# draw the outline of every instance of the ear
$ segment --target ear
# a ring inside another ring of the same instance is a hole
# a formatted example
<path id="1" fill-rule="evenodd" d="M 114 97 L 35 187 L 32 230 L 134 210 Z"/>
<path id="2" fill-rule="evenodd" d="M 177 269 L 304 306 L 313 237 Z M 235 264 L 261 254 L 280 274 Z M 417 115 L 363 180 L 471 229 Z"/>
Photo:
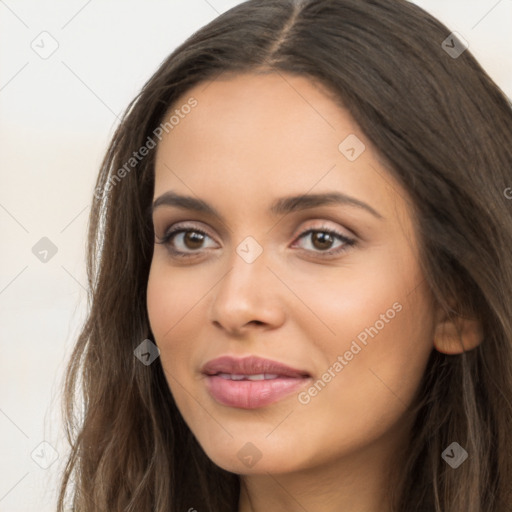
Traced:
<path id="1" fill-rule="evenodd" d="M 437 313 L 437 317 L 434 335 L 434 346 L 437 351 L 442 353 L 451 355 L 458 354 L 474 349 L 483 341 L 483 329 L 481 323 L 478 319 L 470 317 L 464 317 L 455 313 L 448 315 L 445 311 L 440 308 Z"/>

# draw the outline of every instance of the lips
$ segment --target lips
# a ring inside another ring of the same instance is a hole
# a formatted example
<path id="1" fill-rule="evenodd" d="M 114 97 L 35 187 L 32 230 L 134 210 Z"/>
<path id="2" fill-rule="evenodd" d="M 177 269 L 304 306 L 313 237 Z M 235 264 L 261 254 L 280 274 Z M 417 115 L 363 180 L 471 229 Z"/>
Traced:
<path id="1" fill-rule="evenodd" d="M 224 356 L 207 362 L 201 370 L 206 376 L 207 389 L 215 400 L 224 405 L 246 409 L 259 408 L 277 401 L 283 398 L 299 388 L 304 386 L 311 378 L 308 372 L 290 367 L 278 362 L 254 356 L 247 357 L 240 359 L 228 356 Z"/>
<path id="2" fill-rule="evenodd" d="M 254 356 L 250 356 L 240 359 L 228 356 L 224 356 L 208 362 L 204 365 L 202 371 L 207 375 L 216 375 L 220 373 L 229 374 L 247 375 L 270 374 L 276 375 L 282 377 L 300 378 L 305 376 L 309 376 L 308 372 L 296 369 L 275 361 L 270 360 Z"/>

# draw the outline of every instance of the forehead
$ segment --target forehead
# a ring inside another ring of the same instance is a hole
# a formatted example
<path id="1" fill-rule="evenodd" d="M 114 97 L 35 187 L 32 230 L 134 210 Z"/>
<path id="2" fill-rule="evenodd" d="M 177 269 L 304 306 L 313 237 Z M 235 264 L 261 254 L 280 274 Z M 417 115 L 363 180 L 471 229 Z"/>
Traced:
<path id="1" fill-rule="evenodd" d="M 197 195 L 226 206 L 234 205 L 236 198 L 247 208 L 251 206 L 263 208 L 276 197 L 311 192 L 323 192 L 334 190 L 357 197 L 373 206 L 384 215 L 397 208 L 407 215 L 404 199 L 406 195 L 383 167 L 374 148 L 348 112 L 324 87 L 306 77 L 273 73 L 260 74 L 248 73 L 235 75 L 223 75 L 212 81 L 199 83 L 184 94 L 173 104 L 166 117 L 174 115 L 177 122 L 163 137 L 158 145 L 155 172 L 155 197 L 171 189 L 189 195 Z M 192 109 L 183 107 L 192 101 L 196 103 Z M 356 158 L 346 151 L 354 148 Z"/>
<path id="2" fill-rule="evenodd" d="M 309 167 L 312 171 L 319 166 L 318 158 L 320 153 L 331 160 L 339 155 L 338 146 L 342 134 L 352 132 L 357 128 L 339 108 L 324 95 L 305 77 L 286 76 L 277 74 L 256 74 L 223 75 L 212 81 L 197 84 L 175 101 L 163 120 L 173 119 L 172 126 L 165 132 L 157 150 L 157 172 L 162 160 L 167 160 L 171 157 L 175 168 L 187 169 L 187 175 L 192 178 L 196 171 L 210 169 L 209 175 L 213 177 L 236 167 L 239 173 L 251 170 L 258 164 L 257 174 L 261 177 L 268 172 L 272 172 L 274 178 L 288 171 L 287 161 L 293 165 L 296 178 L 305 173 L 297 167 L 297 160 L 301 159 L 303 168 Z M 184 106 L 193 98 L 197 105 L 190 110 Z"/>
<path id="3" fill-rule="evenodd" d="M 243 74 L 224 74 L 211 81 L 199 83 L 176 100 L 166 115 L 167 119 L 183 110 L 190 111 L 179 119 L 175 115 L 173 120 L 178 121 L 172 128 L 160 147 L 167 146 L 177 151 L 183 144 L 201 146 L 202 152 L 194 156 L 199 158 L 214 148 L 219 151 L 229 149 L 233 158 L 239 150 L 249 157 L 248 151 L 254 150 L 259 160 L 264 159 L 261 149 L 262 144 L 269 160 L 282 160 L 282 156 L 292 157 L 300 151 L 302 158 L 315 144 L 318 150 L 329 151 L 337 156 L 340 135 L 356 132 L 358 128 L 346 110 L 341 109 L 320 85 L 305 77 L 273 73 L 258 74 L 247 73 Z M 192 110 L 186 104 L 192 100 L 197 104 Z M 292 149 L 292 153 L 283 154 L 286 148 Z M 299 150 L 307 143 L 306 151 Z"/>

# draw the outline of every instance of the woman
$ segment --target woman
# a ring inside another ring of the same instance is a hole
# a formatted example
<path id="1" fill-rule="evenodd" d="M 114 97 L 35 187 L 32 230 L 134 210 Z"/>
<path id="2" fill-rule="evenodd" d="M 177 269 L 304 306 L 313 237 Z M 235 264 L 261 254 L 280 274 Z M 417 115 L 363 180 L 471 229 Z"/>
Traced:
<path id="1" fill-rule="evenodd" d="M 401 0 L 282 0 L 275 2 L 252 0 L 227 11 L 187 40 L 165 61 L 129 107 L 107 153 L 96 184 L 89 239 L 90 313 L 68 368 L 67 410 L 72 451 L 62 483 L 59 511 L 69 490 L 75 511 L 147 511 L 346 511 L 505 512 L 512 509 L 512 450 L 507 433 L 512 421 L 512 206 L 507 193 L 512 185 L 512 112 L 509 101 L 454 34 L 420 8 Z M 77 390 L 84 392 L 83 416 L 77 418 Z"/>

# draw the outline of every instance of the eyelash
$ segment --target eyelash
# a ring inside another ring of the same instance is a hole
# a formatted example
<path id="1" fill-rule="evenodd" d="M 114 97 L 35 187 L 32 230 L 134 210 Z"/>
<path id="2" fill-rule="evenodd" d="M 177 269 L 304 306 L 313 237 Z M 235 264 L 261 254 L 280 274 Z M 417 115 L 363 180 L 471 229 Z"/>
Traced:
<path id="1" fill-rule="evenodd" d="M 321 251 L 311 251 L 322 258 L 337 256 L 349 249 L 348 248 L 356 245 L 356 240 L 345 236 L 338 232 L 329 228 L 324 228 L 321 227 L 308 229 L 300 234 L 297 238 L 297 241 L 313 233 L 323 233 L 328 234 L 345 244 L 334 250 Z M 163 237 L 157 237 L 159 241 L 155 242 L 158 244 L 166 245 L 173 255 L 180 258 L 192 258 L 200 254 L 197 252 L 188 253 L 174 249 L 170 243 L 171 239 L 182 233 L 192 232 L 201 234 L 206 237 L 211 238 L 209 234 L 201 229 L 189 226 L 184 226 L 172 229 L 165 233 Z M 312 252 L 307 249 L 303 249 L 307 252 Z"/>

